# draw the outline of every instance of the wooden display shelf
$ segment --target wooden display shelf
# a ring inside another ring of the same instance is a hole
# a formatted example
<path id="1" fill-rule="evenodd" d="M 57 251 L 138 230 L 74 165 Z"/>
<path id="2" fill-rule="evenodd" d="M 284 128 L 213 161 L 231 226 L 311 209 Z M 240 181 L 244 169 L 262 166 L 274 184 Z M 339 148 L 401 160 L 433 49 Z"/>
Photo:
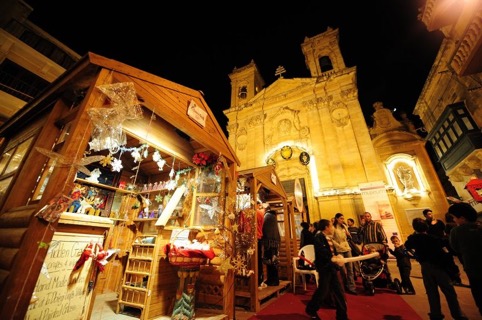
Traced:
<path id="1" fill-rule="evenodd" d="M 160 188 L 162 189 L 158 189 L 147 191 L 141 191 L 137 193 L 139 194 L 149 194 L 157 192 L 168 191 L 170 190 L 166 188 Z"/>
<path id="2" fill-rule="evenodd" d="M 159 219 L 157 218 L 138 218 L 134 219 L 131 221 L 136 222 L 143 222 L 156 221 Z"/>
<path id="3" fill-rule="evenodd" d="M 122 193 L 131 194 L 137 194 L 140 192 L 137 192 L 130 190 L 123 189 L 116 187 L 111 186 L 99 183 L 92 182 L 84 179 L 78 178 L 77 177 L 75 181 L 79 183 L 88 185 L 96 187 L 103 189 L 114 191 Z"/>

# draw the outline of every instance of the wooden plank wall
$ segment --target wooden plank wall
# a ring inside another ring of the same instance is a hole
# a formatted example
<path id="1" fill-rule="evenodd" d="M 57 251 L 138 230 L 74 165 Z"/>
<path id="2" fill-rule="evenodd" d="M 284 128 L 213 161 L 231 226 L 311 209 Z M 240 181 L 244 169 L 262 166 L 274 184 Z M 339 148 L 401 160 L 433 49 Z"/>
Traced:
<path id="1" fill-rule="evenodd" d="M 0 287 L 3 287 L 4 284 L 9 275 L 15 259 L 22 243 L 23 238 L 27 230 L 30 221 L 36 209 L 36 206 L 24 206 L 20 207 L 14 208 L 0 215 Z"/>

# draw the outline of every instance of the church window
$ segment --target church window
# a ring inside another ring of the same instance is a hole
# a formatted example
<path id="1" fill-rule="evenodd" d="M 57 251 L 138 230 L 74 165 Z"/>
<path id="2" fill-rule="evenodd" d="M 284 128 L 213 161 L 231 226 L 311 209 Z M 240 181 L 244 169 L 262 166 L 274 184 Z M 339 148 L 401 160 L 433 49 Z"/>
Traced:
<path id="1" fill-rule="evenodd" d="M 247 97 L 247 86 L 243 86 L 239 88 L 238 98 L 239 97 L 241 99 L 246 99 Z"/>
<path id="2" fill-rule="evenodd" d="M 327 56 L 323 56 L 319 59 L 320 67 L 322 72 L 326 72 L 328 71 L 333 70 L 333 65 L 331 59 Z"/>

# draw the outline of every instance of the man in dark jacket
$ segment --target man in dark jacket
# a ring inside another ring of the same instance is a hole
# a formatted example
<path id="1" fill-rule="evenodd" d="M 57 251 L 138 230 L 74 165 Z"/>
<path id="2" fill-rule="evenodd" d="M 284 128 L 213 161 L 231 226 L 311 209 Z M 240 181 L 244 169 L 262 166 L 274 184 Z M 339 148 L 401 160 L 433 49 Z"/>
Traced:
<path id="1" fill-rule="evenodd" d="M 318 225 L 320 232 L 316 234 L 314 243 L 315 253 L 315 265 L 317 270 L 320 275 L 319 284 L 312 297 L 308 303 L 305 310 L 310 317 L 315 320 L 320 319 L 317 312 L 326 297 L 332 292 L 336 310 L 336 320 L 347 320 L 347 306 L 342 286 L 338 278 L 338 272 L 343 264 L 343 257 L 337 255 L 336 250 L 333 245 L 331 238 L 334 232 L 334 227 L 332 221 L 325 219 L 321 219 Z"/>
<path id="2" fill-rule="evenodd" d="M 428 299 L 430 310 L 429 316 L 430 320 L 440 320 L 445 318 L 442 312 L 440 301 L 439 288 L 444 295 L 450 310 L 451 316 L 457 320 L 469 320 L 463 313 L 459 304 L 457 294 L 451 282 L 447 269 L 447 263 L 448 259 L 452 258 L 448 250 L 444 245 L 442 239 L 433 235 L 428 233 L 429 225 L 421 218 L 415 218 L 412 223 L 415 233 L 410 235 L 405 242 L 406 249 L 412 252 L 419 263 L 420 263 L 423 281 Z"/>
<path id="3" fill-rule="evenodd" d="M 455 203 L 449 207 L 449 213 L 453 216 L 457 226 L 452 229 L 449 238 L 450 244 L 462 263 L 470 284 L 472 295 L 481 315 L 482 315 L 482 276 L 481 272 L 482 268 L 482 228 L 476 223 L 477 217 L 477 212 L 469 203 Z"/>

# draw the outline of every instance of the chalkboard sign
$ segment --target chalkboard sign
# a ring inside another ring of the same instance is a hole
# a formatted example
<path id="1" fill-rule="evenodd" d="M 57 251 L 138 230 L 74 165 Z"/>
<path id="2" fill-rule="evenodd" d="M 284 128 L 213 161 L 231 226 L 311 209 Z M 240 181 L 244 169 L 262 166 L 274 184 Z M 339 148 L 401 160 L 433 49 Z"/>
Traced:
<path id="1" fill-rule="evenodd" d="M 81 268 L 74 272 L 73 269 L 87 245 L 91 243 L 103 243 L 104 239 L 103 235 L 76 234 L 56 232 L 51 243 L 34 291 L 32 302 L 29 307 L 25 319 L 28 320 L 47 319 L 51 320 L 58 319 L 87 319 L 92 296 L 93 290 L 89 290 L 89 282 L 95 267 L 92 261 L 92 257 L 88 259 Z"/>

